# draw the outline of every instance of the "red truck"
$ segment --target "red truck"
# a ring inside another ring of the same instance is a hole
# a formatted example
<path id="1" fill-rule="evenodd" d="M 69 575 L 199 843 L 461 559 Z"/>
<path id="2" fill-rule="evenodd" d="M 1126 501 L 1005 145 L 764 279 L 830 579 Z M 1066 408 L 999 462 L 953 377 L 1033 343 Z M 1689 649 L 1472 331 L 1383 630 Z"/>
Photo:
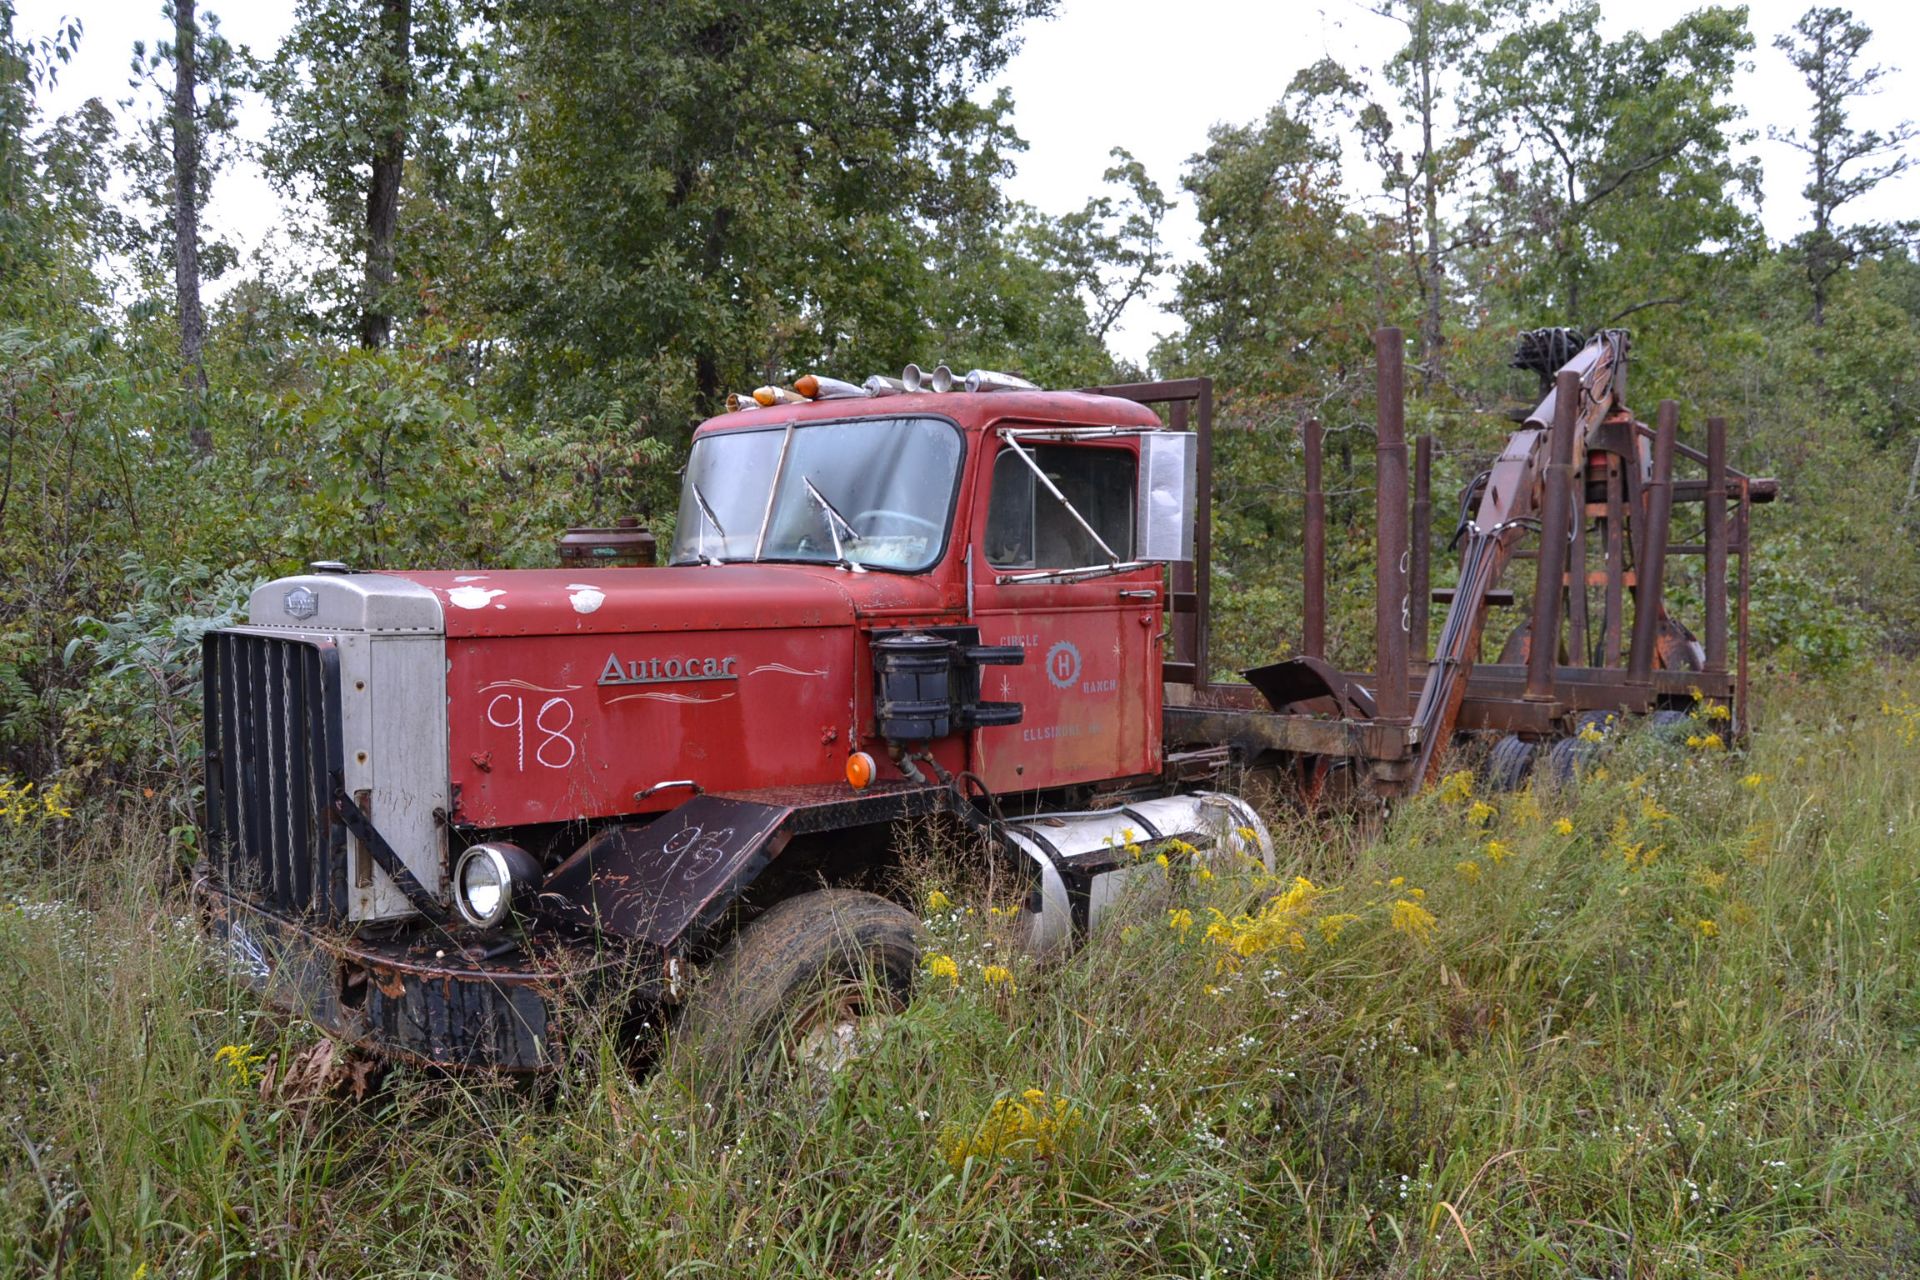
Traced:
<path id="1" fill-rule="evenodd" d="M 258 588 L 247 621 L 205 640 L 206 843 L 195 886 L 230 963 L 271 1001 L 379 1053 L 447 1066 L 540 1071 L 564 1055 L 568 1002 L 609 991 L 643 1009 L 678 1004 L 698 973 L 707 1022 L 820 1019 L 803 994 L 864 962 L 902 991 L 913 975 L 916 914 L 894 900 L 905 834 L 929 821 L 976 834 L 1016 893 L 1029 943 L 1047 949 L 1090 930 L 1130 876 L 1157 873 L 1137 847 L 1174 839 L 1271 860 L 1266 828 L 1220 781 L 1249 764 L 1297 777 L 1306 796 L 1337 771 L 1382 796 L 1417 788 L 1458 730 L 1503 730 L 1525 753 L 1574 736 L 1583 711 L 1652 711 L 1696 692 L 1732 705 L 1744 683 L 1726 671 L 1722 593 L 1718 664 L 1619 654 L 1606 680 L 1549 667 L 1543 700 L 1529 668 L 1472 664 L 1503 563 L 1554 485 L 1582 487 L 1603 563 L 1624 580 L 1621 529 L 1671 496 L 1671 435 L 1636 424 L 1614 393 L 1617 368 L 1583 350 L 1587 422 L 1546 401 L 1499 483 L 1509 519 L 1475 524 L 1449 627 L 1464 616 L 1473 642 L 1427 661 L 1424 607 L 1410 655 L 1404 599 L 1383 573 L 1381 617 L 1401 620 L 1398 681 L 1336 671 L 1315 654 L 1248 673 L 1250 686 L 1211 681 L 1206 640 L 1210 387 L 1202 380 L 1058 393 L 978 370 L 964 392 L 944 369 L 855 386 L 810 377 L 697 428 L 665 568 L 363 573 L 332 564 Z M 1405 442 L 1396 458 L 1399 334 L 1383 336 L 1382 558 L 1406 565 Z M 1719 458 L 1699 497 L 1723 516 L 1705 540 L 1744 559 L 1748 483 Z M 1583 433 L 1573 480 L 1548 467 L 1550 436 Z M 1642 613 L 1660 611 L 1655 570 L 1632 584 Z M 1309 612 L 1315 608 L 1316 521 L 1309 503 Z M 1558 570 L 1556 602 L 1588 592 Z M 1739 525 L 1724 518 L 1727 484 L 1735 483 Z"/>

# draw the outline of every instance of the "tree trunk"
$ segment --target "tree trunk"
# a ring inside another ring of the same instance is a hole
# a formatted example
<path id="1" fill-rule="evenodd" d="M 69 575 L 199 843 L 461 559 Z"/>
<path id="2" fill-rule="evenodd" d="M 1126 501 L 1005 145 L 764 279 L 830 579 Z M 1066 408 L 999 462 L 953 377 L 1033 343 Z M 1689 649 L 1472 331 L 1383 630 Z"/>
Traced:
<path id="1" fill-rule="evenodd" d="M 380 27 L 386 46 L 381 60 L 378 83 L 385 111 L 384 128 L 376 138 L 367 203 L 364 293 L 359 335 L 361 347 L 378 348 L 390 342 L 393 310 L 392 295 L 399 191 L 405 159 L 410 61 L 411 0 L 380 0 Z"/>
<path id="2" fill-rule="evenodd" d="M 197 31 L 194 0 L 176 0 L 174 52 L 175 76 L 171 116 L 174 168 L 173 204 L 176 293 L 183 385 L 189 394 L 190 416 L 189 438 L 194 449 L 203 453 L 211 451 L 211 432 L 204 418 L 203 394 L 208 386 L 202 355 L 205 337 L 205 320 L 200 297 L 200 271 L 198 257 L 198 220 L 200 151 L 196 105 L 197 77 Z"/>
<path id="3" fill-rule="evenodd" d="M 1423 292 L 1425 305 L 1420 328 L 1421 343 L 1422 391 L 1427 393 L 1440 374 L 1440 350 L 1443 340 L 1442 315 L 1442 291 L 1445 273 L 1441 259 L 1437 163 L 1433 141 L 1435 96 L 1432 83 L 1433 51 L 1428 0 L 1420 0 L 1419 18 L 1420 30 L 1423 204 L 1426 258 L 1426 268 Z"/>

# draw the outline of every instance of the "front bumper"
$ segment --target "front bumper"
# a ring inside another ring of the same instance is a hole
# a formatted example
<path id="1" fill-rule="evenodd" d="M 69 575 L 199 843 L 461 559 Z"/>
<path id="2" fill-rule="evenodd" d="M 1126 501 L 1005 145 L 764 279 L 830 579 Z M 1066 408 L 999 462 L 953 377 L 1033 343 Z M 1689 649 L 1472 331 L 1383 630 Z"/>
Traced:
<path id="1" fill-rule="evenodd" d="M 203 867 L 196 870 L 192 889 L 210 934 L 235 978 L 271 1004 L 379 1055 L 454 1069 L 539 1072 L 562 1064 L 570 1028 L 590 1024 L 589 1015 L 619 999 L 625 1009 L 660 1002 L 669 995 L 664 959 L 652 964 L 619 943 L 578 942 L 538 931 L 503 951 L 502 936 L 443 930 L 425 924 L 390 937 L 368 938 L 322 933 L 234 894 Z"/>

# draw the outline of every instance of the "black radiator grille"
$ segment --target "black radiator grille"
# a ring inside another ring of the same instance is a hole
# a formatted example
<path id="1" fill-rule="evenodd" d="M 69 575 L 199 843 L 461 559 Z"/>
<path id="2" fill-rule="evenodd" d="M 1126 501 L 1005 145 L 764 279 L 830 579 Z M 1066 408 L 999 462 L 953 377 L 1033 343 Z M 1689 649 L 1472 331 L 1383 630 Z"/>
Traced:
<path id="1" fill-rule="evenodd" d="M 346 919 L 345 831 L 330 813 L 330 799 L 343 771 L 339 661 L 336 647 L 326 642 L 215 630 L 204 638 L 204 720 L 206 744 L 206 827 L 209 855 L 231 888 L 267 906 L 335 921 Z"/>

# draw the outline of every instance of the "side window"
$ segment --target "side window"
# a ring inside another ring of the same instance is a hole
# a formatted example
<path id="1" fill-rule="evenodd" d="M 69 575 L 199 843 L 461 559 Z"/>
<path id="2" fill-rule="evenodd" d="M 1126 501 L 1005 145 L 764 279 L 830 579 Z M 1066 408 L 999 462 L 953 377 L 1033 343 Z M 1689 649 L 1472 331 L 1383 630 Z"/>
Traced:
<path id="1" fill-rule="evenodd" d="M 988 564 L 999 569 L 1063 569 L 1106 564 L 1108 557 L 1064 504 L 1038 482 L 1032 469 L 1008 446 L 996 456 L 992 477 L 985 545 Z M 1137 460 L 1130 451 L 1108 447 L 1040 444 L 1023 446 L 1061 495 L 1100 536 L 1120 560 L 1132 559 Z"/>

